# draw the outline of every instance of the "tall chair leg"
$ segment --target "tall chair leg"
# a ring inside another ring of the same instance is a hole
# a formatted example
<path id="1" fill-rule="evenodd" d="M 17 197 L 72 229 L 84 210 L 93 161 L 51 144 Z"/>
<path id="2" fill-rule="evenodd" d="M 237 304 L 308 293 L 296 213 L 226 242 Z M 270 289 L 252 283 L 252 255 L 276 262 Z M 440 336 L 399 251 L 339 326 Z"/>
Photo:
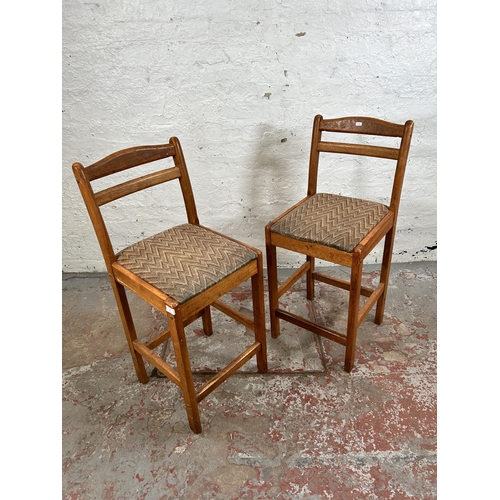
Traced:
<path id="1" fill-rule="evenodd" d="M 122 285 L 115 281 L 114 277 L 110 276 L 110 279 L 116 302 L 126 337 L 130 352 L 139 381 L 144 384 L 148 382 L 149 379 L 142 356 L 135 351 L 133 344 L 133 340 L 137 340 L 137 336 L 130 309 L 125 289 Z"/>
<path id="2" fill-rule="evenodd" d="M 307 273 L 306 279 L 307 295 L 306 295 L 308 300 L 312 300 L 314 297 L 314 284 L 313 275 L 315 262 L 315 258 L 311 256 L 307 256 L 307 260 L 310 264 L 310 267 Z"/>
<path id="3" fill-rule="evenodd" d="M 356 343 L 357 331 L 359 324 L 359 308 L 363 262 L 360 258 L 360 254 L 354 251 L 351 273 L 349 300 L 348 317 L 346 341 L 346 347 L 344 369 L 346 372 L 350 372 L 354 365 L 356 349 Z"/>
<path id="4" fill-rule="evenodd" d="M 389 278 L 395 234 L 394 226 L 387 234 L 385 238 L 384 249 L 381 271 L 380 282 L 384 284 L 384 290 L 377 302 L 375 317 L 374 322 L 378 325 L 382 324 L 383 319 L 388 286 Z"/>
<path id="5" fill-rule="evenodd" d="M 200 434 L 202 429 L 200 417 L 189 357 L 185 335 L 183 321 L 180 313 L 177 311 L 177 315 L 168 314 L 168 319 L 175 356 L 176 362 L 181 384 L 181 388 L 185 404 L 186 411 L 190 427 L 194 433 Z"/>
<path id="6" fill-rule="evenodd" d="M 206 306 L 203 311 L 202 318 L 203 330 L 206 336 L 210 336 L 213 334 L 213 330 L 212 323 L 210 306 Z"/>
<path id="7" fill-rule="evenodd" d="M 252 294 L 254 318 L 255 340 L 261 344 L 261 349 L 257 354 L 257 365 L 259 372 L 264 373 L 268 371 L 267 359 L 266 336 L 265 314 L 264 297 L 263 268 L 262 255 L 259 255 L 257 264 L 258 266 L 258 272 L 252 276 Z"/>
<path id="8" fill-rule="evenodd" d="M 271 237 L 270 228 L 266 226 L 266 249 L 267 267 L 268 287 L 270 311 L 270 316 L 271 334 L 272 338 L 277 338 L 280 334 L 280 326 L 279 319 L 276 317 L 275 312 L 278 307 L 278 288 L 277 265 L 277 254 L 276 247 L 271 244 Z"/>

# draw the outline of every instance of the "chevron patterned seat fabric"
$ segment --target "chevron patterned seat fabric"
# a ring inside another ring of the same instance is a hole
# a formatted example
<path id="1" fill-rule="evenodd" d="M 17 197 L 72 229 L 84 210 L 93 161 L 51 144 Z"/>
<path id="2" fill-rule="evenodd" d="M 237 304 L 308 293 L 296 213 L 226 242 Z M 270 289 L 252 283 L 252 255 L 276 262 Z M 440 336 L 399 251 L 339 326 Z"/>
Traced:
<path id="1" fill-rule="evenodd" d="M 346 252 L 352 252 L 359 243 L 386 215 L 389 211 L 388 207 L 379 203 L 348 197 L 324 193 L 318 193 L 309 198 L 272 226 L 271 231 L 278 234 L 300 240 L 320 244 Z"/>
<path id="2" fill-rule="evenodd" d="M 184 224 L 172 228 L 138 242 L 117 253 L 117 262 L 125 268 L 174 299 L 181 304 L 192 298 L 257 258 L 257 254 L 252 250 L 231 240 L 196 225 Z"/>

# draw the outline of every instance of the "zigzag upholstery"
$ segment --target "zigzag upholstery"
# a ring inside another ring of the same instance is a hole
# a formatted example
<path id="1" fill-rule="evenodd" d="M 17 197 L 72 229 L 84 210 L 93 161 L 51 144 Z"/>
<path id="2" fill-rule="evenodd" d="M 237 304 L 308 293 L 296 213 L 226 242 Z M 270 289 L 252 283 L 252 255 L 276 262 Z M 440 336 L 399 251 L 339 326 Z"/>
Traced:
<path id="1" fill-rule="evenodd" d="M 253 260 L 257 259 L 257 254 L 250 249 L 233 241 L 197 225 L 189 224 L 182 224 L 145 239 L 126 248 L 117 254 L 117 263 L 137 275 L 142 279 L 176 300 L 181 304 L 202 292 L 239 269 Z"/>
<path id="2" fill-rule="evenodd" d="M 320 244 L 350 253 L 368 233 L 380 222 L 389 211 L 388 207 L 379 203 L 338 195 L 323 193 L 319 193 L 310 197 L 271 227 L 271 232 L 309 242 Z"/>

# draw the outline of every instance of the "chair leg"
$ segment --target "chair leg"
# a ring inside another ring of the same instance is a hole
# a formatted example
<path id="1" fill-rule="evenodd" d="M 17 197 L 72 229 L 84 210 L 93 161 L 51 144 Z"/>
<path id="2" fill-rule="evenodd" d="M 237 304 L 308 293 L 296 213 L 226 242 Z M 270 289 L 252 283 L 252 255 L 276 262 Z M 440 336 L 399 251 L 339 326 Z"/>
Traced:
<path id="1" fill-rule="evenodd" d="M 277 266 L 277 254 L 276 247 L 271 244 L 271 235 L 269 227 L 266 227 L 266 249 L 267 267 L 268 287 L 270 311 L 270 316 L 271 334 L 272 338 L 277 338 L 280 334 L 280 326 L 279 319 L 276 317 L 275 312 L 278 307 L 278 289 Z"/>
<path id="2" fill-rule="evenodd" d="M 210 306 L 206 306 L 208 307 L 204 308 L 202 316 L 203 330 L 206 336 L 210 336 L 213 334 L 213 330 L 212 323 Z"/>
<path id="3" fill-rule="evenodd" d="M 175 316 L 169 313 L 168 318 L 169 326 L 176 360 L 177 368 L 179 375 L 181 384 L 181 388 L 185 404 L 186 411 L 190 427 L 194 433 L 201 434 L 201 423 L 198 405 L 190 363 L 183 321 L 179 311 Z"/>
<path id="4" fill-rule="evenodd" d="M 384 290 L 377 302 L 374 324 L 380 325 L 383 321 L 385 305 L 387 293 L 393 248 L 395 235 L 394 226 L 387 234 L 385 240 L 383 257 L 381 270 L 380 283 L 384 283 Z"/>
<path id="5" fill-rule="evenodd" d="M 149 379 L 142 356 L 135 351 L 133 344 L 133 340 L 137 340 L 137 336 L 130 309 L 126 294 L 125 288 L 120 284 L 110 275 L 110 279 L 116 302 L 131 355 L 137 376 L 140 382 L 144 384 L 148 382 Z"/>
<path id="6" fill-rule="evenodd" d="M 310 268 L 307 272 L 306 280 L 307 292 L 307 299 L 311 301 L 314 297 L 314 284 L 313 275 L 315 262 L 315 258 L 311 256 L 307 256 L 307 260 L 310 264 Z"/>
<path id="7" fill-rule="evenodd" d="M 346 341 L 346 348 L 344 368 L 345 372 L 350 372 L 354 365 L 356 349 L 356 343 L 357 331 L 359 324 L 358 318 L 359 316 L 359 308 L 363 262 L 360 258 L 359 254 L 355 252 L 353 255 L 353 260 L 351 272 L 349 299 L 348 317 Z"/>
<path id="8" fill-rule="evenodd" d="M 261 349 L 257 354 L 257 365 L 259 372 L 264 373 L 268 371 L 267 358 L 266 333 L 265 316 L 264 295 L 263 272 L 263 268 L 262 255 L 258 255 L 258 272 L 252 276 L 252 293 L 254 320 L 255 336 L 255 340 L 261 344 Z"/>

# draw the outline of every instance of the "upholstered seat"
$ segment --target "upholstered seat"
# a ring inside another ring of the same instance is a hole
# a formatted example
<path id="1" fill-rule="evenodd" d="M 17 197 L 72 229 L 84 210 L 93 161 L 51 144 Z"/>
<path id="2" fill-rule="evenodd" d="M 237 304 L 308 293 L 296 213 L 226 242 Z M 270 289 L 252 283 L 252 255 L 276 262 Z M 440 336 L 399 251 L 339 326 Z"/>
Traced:
<path id="1" fill-rule="evenodd" d="M 308 198 L 302 203 L 277 222 L 271 226 L 271 232 L 292 238 L 313 243 L 320 244 L 346 252 L 351 252 L 359 243 L 389 212 L 389 208 L 382 204 L 360 199 L 325 193 L 318 193 Z"/>
<path id="2" fill-rule="evenodd" d="M 191 224 L 181 224 L 131 245 L 117 254 L 117 263 L 135 274 L 148 283 L 176 300 L 181 304 L 197 295 L 257 258 L 257 254 L 252 250 L 223 236 L 199 226 Z"/>

